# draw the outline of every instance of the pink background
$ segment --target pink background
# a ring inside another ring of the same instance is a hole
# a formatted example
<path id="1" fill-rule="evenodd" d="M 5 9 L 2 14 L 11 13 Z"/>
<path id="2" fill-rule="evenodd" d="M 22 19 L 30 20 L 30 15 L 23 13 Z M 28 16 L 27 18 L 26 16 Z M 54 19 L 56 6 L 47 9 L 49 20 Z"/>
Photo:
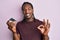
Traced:
<path id="1" fill-rule="evenodd" d="M 23 2 L 27 1 L 32 3 L 34 7 L 34 14 L 37 19 L 41 20 L 45 19 L 49 19 L 49 20 L 51 24 L 51 26 L 49 34 L 50 40 L 60 40 L 60 34 L 59 36 L 60 32 L 59 29 L 60 31 L 60 0 L 33 0 L 35 1 L 31 0 L 0 0 L 0 40 L 13 40 L 12 36 L 12 32 L 9 30 L 7 24 L 6 26 L 6 21 L 11 18 L 13 18 L 17 20 L 17 22 L 22 20 L 23 18 L 23 16 L 21 10 L 21 6 Z"/>

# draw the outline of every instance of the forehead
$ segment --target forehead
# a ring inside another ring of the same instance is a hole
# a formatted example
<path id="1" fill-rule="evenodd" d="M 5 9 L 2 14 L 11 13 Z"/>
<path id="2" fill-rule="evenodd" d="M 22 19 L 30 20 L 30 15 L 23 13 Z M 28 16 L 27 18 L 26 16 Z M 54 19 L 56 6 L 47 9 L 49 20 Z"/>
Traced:
<path id="1" fill-rule="evenodd" d="M 25 8 L 32 8 L 30 4 L 26 4 L 22 7 Z"/>

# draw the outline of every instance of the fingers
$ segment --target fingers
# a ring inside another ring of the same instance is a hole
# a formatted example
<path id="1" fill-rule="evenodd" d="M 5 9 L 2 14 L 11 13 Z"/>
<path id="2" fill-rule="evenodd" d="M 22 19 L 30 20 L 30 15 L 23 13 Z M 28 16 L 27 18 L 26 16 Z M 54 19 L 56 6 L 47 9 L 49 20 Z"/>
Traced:
<path id="1" fill-rule="evenodd" d="M 49 20 L 47 19 L 48 20 L 44 19 L 43 20 L 44 24 L 47 25 L 49 24 Z"/>
<path id="2" fill-rule="evenodd" d="M 47 25 L 49 21 L 47 18 Z"/>
<path id="3" fill-rule="evenodd" d="M 46 27 L 47 23 L 45 19 L 43 19 L 44 26 Z"/>
<path id="4" fill-rule="evenodd" d="M 43 18 L 43 22 L 46 24 L 44 25 L 48 24 L 49 20 L 47 19 L 48 20 L 44 19 Z"/>
<path id="5" fill-rule="evenodd" d="M 8 20 L 6 24 L 8 25 L 9 21 Z"/>
<path id="6" fill-rule="evenodd" d="M 16 26 L 16 22 L 15 21 L 9 22 L 11 21 L 7 21 L 8 28 L 9 27 L 11 27 Z"/>
<path id="7" fill-rule="evenodd" d="M 43 19 L 44 25 L 44 26 L 46 29 L 50 28 L 50 24 L 48 18 L 47 20 Z"/>
<path id="8" fill-rule="evenodd" d="M 12 31 L 12 28 L 10 27 L 7 28 Z"/>
<path id="9" fill-rule="evenodd" d="M 37 27 L 41 32 L 42 33 L 48 34 L 50 28 L 50 24 L 48 18 L 47 20 L 43 19 L 44 25 L 41 25 Z"/>
<path id="10" fill-rule="evenodd" d="M 45 19 L 43 19 L 44 26 L 46 24 L 45 21 Z"/>
<path id="11" fill-rule="evenodd" d="M 41 25 L 37 27 L 41 32 L 42 33 L 44 33 L 44 29 L 45 30 L 43 25 Z"/>
<path id="12" fill-rule="evenodd" d="M 47 27 L 50 28 L 50 23 L 48 19 L 47 20 Z"/>
<path id="13" fill-rule="evenodd" d="M 11 24 L 10 20 L 9 22 L 8 20 L 6 24 L 9 26 Z"/>
<path id="14" fill-rule="evenodd" d="M 50 22 L 47 27 L 50 28 Z"/>
<path id="15" fill-rule="evenodd" d="M 43 27 L 45 26 L 41 25 L 37 27 L 39 28 L 37 29 L 40 29 L 45 28 Z"/>
<path id="16" fill-rule="evenodd" d="M 13 27 L 8 27 L 9 30 L 13 32 L 16 32 L 16 27 L 11 28 Z"/>

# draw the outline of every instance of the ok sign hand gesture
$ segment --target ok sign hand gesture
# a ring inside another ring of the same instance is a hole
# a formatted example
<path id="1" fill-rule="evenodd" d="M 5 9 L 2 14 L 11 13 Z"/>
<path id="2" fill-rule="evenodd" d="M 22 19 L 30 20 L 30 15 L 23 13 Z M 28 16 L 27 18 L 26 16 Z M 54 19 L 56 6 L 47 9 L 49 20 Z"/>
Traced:
<path id="1" fill-rule="evenodd" d="M 44 25 L 40 25 L 37 27 L 41 32 L 43 35 L 48 35 L 48 33 L 50 29 L 50 24 L 48 18 L 47 21 L 44 19 L 43 20 Z"/>

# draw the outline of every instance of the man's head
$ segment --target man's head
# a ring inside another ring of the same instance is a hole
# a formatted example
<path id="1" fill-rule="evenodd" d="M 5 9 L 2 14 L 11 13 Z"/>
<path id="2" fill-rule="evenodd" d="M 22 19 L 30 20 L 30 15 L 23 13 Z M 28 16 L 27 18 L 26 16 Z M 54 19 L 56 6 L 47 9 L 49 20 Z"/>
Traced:
<path id="1" fill-rule="evenodd" d="M 33 16 L 33 5 L 32 4 L 28 2 L 24 2 L 22 6 L 22 11 L 24 15 L 24 17 L 29 19 L 30 18 Z"/>

